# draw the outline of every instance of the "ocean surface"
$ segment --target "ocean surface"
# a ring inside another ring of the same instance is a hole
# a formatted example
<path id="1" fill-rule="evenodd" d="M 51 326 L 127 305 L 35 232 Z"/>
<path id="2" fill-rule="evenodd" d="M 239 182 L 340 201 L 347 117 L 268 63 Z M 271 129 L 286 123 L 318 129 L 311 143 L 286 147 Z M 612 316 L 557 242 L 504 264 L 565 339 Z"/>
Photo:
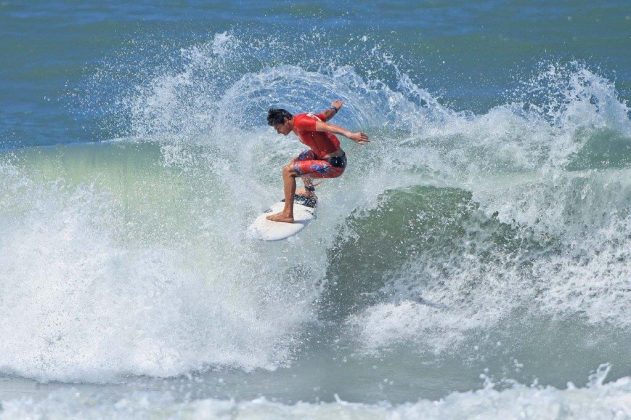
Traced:
<path id="1" fill-rule="evenodd" d="M 311 419 L 490 418 L 631 418 L 631 27 L 630 1 L 339 1 L 129 2 L 8 1 L 0 5 L 0 418 L 307 418 Z M 326 109 L 335 98 L 345 102 L 334 123 L 368 133 L 372 141 L 364 147 L 341 138 L 350 163 L 343 177 L 325 181 L 318 189 L 318 219 L 287 242 L 262 243 L 247 236 L 250 222 L 283 194 L 279 168 L 303 149 L 295 136 L 279 136 L 265 121 L 268 107 L 283 107 L 294 113 Z"/>

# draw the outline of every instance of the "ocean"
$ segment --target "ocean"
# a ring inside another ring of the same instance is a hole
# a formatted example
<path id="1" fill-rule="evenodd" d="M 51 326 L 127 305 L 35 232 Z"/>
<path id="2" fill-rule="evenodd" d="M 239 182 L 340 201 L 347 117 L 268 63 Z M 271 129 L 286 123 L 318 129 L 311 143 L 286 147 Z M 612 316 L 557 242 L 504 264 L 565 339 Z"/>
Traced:
<path id="1" fill-rule="evenodd" d="M 342 1 L 127 2 L 9 1 L 0 4 L 0 418 L 200 418 L 257 419 L 631 418 L 631 4 L 627 1 Z M 294 113 L 325 110 L 336 98 L 345 103 L 332 122 L 369 135 L 372 142 L 363 146 L 341 137 L 349 162 L 344 176 L 320 184 L 318 218 L 296 236 L 282 242 L 261 242 L 246 235 L 251 220 L 282 196 L 281 167 L 304 148 L 295 136 L 281 136 L 265 123 L 268 107 L 283 107 Z"/>

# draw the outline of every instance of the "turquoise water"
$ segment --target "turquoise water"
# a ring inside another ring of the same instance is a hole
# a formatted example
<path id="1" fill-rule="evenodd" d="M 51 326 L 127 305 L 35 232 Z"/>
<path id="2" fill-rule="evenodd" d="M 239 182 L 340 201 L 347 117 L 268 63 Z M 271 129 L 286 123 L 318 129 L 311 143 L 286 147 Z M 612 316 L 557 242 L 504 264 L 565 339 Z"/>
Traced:
<path id="1" fill-rule="evenodd" d="M 0 145 L 0 396 L 3 417 L 72 417 L 365 418 L 402 418 L 629 417 L 631 271 L 631 167 L 631 6 L 623 2 L 485 2 L 442 3 L 260 2 L 161 4 L 0 3 L 1 102 Z M 345 175 L 320 186 L 318 219 L 294 239 L 270 245 L 253 240 L 245 234 L 250 221 L 281 195 L 280 167 L 302 149 L 296 138 L 278 136 L 264 121 L 269 106 L 282 106 L 294 112 L 320 110 L 339 97 L 346 103 L 335 122 L 369 134 L 373 142 L 363 147 L 341 139 L 350 161 Z"/>

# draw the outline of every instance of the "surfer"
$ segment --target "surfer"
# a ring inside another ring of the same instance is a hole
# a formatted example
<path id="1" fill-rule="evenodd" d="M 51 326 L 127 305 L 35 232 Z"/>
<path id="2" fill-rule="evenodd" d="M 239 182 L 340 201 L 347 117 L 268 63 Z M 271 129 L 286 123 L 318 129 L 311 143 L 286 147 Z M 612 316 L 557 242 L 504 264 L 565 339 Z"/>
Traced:
<path id="1" fill-rule="evenodd" d="M 344 136 L 360 144 L 369 142 L 367 134 L 360 132 L 352 132 L 342 127 L 327 123 L 340 109 L 344 105 L 340 99 L 332 102 L 330 107 L 318 114 L 304 113 L 294 115 L 283 109 L 269 109 L 267 119 L 269 125 L 274 127 L 279 134 L 287 135 L 293 131 L 303 144 L 307 145 L 309 149 L 301 153 L 288 164 L 283 167 L 282 174 L 284 185 L 284 193 L 285 203 L 283 211 L 266 217 L 271 221 L 294 223 L 293 210 L 294 195 L 296 192 L 296 177 L 301 177 L 304 184 L 304 189 L 299 191 L 299 195 L 310 197 L 315 196 L 315 187 L 311 178 L 332 178 L 339 177 L 344 172 L 347 160 L 344 152 L 340 147 L 340 142 L 335 133 Z"/>

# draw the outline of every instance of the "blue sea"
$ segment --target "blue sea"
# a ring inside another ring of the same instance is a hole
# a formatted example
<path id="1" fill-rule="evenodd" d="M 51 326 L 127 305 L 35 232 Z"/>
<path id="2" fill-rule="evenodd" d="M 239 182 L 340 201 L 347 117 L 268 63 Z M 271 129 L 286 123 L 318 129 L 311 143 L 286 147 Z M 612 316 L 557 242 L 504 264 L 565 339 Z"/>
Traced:
<path id="1" fill-rule="evenodd" d="M 631 418 L 631 4 L 628 0 L 584 1 L 373 1 L 95 2 L 2 0 L 0 8 L 0 418 L 440 419 L 473 418 L 496 419 Z M 282 107 L 294 113 L 324 110 L 337 98 L 345 103 L 332 122 L 371 137 L 364 147 L 341 137 L 349 162 L 343 177 L 324 181 L 318 188 L 318 218 L 287 241 L 265 243 L 247 236 L 247 228 L 254 218 L 282 196 L 281 167 L 304 148 L 295 136 L 281 136 L 265 123 L 268 107 Z"/>

